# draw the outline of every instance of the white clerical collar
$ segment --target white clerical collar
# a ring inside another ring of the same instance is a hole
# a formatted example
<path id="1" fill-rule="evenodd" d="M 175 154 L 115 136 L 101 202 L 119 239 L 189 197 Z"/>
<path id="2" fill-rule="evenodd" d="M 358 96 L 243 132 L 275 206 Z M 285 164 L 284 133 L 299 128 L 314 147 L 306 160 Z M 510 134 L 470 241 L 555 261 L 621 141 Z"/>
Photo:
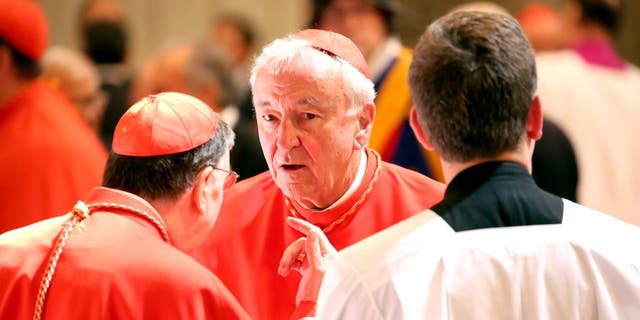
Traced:
<path id="1" fill-rule="evenodd" d="M 330 206 L 324 209 L 308 209 L 315 213 L 320 213 L 334 208 L 345 202 L 349 199 L 351 195 L 353 195 L 360 185 L 362 183 L 366 169 L 367 161 L 367 157 L 366 152 L 362 148 L 361 154 L 361 158 L 358 170 L 355 178 L 351 185 L 345 193 L 336 201 Z"/>

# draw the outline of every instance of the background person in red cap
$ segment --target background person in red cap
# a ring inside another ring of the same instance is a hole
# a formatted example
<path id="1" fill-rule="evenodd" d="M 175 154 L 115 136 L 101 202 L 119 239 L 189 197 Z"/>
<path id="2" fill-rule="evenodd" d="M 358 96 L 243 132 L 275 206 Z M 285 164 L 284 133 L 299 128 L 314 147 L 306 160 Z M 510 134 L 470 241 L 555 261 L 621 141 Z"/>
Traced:
<path id="1" fill-rule="evenodd" d="M 241 307 L 215 276 L 183 252 L 199 243 L 210 233 L 217 218 L 225 189 L 234 183 L 236 177 L 229 167 L 229 152 L 233 144 L 233 132 L 208 106 L 193 97 L 177 93 L 163 93 L 145 98 L 130 108 L 117 124 L 111 153 L 104 174 L 103 186 L 93 189 L 85 203 L 79 202 L 69 214 L 49 219 L 2 235 L 0 241 L 0 319 L 58 318 L 71 319 L 242 319 L 247 317 Z"/>
<path id="2" fill-rule="evenodd" d="M 408 69 L 412 56 L 411 50 L 402 46 L 394 30 L 394 21 L 400 10 L 399 2 L 393 0 L 313 0 L 313 10 L 312 27 L 337 32 L 351 39 L 363 54 L 370 68 L 377 95 L 375 100 L 376 116 L 369 143 L 371 148 L 379 152 L 384 160 L 415 170 L 440 181 L 444 181 L 437 154 L 422 147 L 416 139 L 409 125 L 409 113 L 412 106 L 407 80 Z"/>
<path id="3" fill-rule="evenodd" d="M 36 2 L 28 0 L 0 0 L 0 80 L 0 136 L 2 140 L 0 151 L 0 233 L 38 221 L 65 211 L 79 198 L 84 196 L 95 186 L 99 185 L 107 154 L 96 136 L 68 100 L 44 80 L 39 79 L 40 68 L 38 63 L 47 46 L 48 30 L 43 12 Z"/>
<path id="4" fill-rule="evenodd" d="M 240 183 L 225 194 L 220 220 L 207 243 L 193 253 L 194 257 L 217 274 L 255 319 L 281 319 L 290 317 L 296 307 L 294 303 L 300 278 L 297 274 L 284 278 L 278 277 L 278 266 L 283 250 L 301 234 L 287 226 L 285 221 L 288 216 L 300 217 L 323 229 L 336 249 L 343 248 L 437 203 L 443 196 L 443 185 L 420 174 L 382 161 L 378 153 L 367 147 L 375 113 L 373 84 L 369 78 L 369 70 L 362 54 L 347 37 L 328 31 L 307 29 L 275 41 L 263 49 L 252 70 L 251 81 L 261 146 L 270 170 Z M 298 311 L 305 311 L 303 300 Z"/>

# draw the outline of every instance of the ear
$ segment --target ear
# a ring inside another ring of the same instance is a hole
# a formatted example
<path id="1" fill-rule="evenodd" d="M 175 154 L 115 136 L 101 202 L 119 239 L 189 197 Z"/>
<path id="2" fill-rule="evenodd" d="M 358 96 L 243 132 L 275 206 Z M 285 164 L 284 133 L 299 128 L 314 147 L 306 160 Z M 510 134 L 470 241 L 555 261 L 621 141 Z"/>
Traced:
<path id="1" fill-rule="evenodd" d="M 358 128 L 354 138 L 354 150 L 359 150 L 365 147 L 368 143 L 370 137 L 373 124 L 373 120 L 375 116 L 375 105 L 372 103 L 367 103 L 363 108 L 362 112 L 359 113 L 358 118 Z"/>
<path id="2" fill-rule="evenodd" d="M 211 201 L 210 195 L 216 193 L 215 186 L 215 181 L 216 177 L 213 173 L 214 171 L 212 167 L 208 166 L 200 171 L 197 176 L 194 185 L 192 196 L 192 202 L 199 214 L 203 215 L 207 213 L 208 202 Z"/>
<path id="3" fill-rule="evenodd" d="M 542 136 L 543 117 L 541 104 L 539 96 L 536 95 L 533 100 L 528 116 L 526 126 L 527 137 L 533 140 L 539 140 Z"/>
<path id="4" fill-rule="evenodd" d="M 419 122 L 417 112 L 414 106 L 413 108 L 412 106 L 410 114 L 410 125 L 418 141 L 422 144 L 425 149 L 432 151 L 435 149 L 426 135 Z"/>

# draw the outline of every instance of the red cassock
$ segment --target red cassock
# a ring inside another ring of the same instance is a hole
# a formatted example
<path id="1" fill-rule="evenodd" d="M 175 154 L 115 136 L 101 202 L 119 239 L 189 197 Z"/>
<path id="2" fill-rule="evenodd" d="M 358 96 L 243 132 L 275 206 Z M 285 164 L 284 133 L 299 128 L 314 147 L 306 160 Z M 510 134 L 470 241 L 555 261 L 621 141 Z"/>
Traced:
<path id="1" fill-rule="evenodd" d="M 79 227 L 71 232 L 57 265 L 44 306 L 43 319 L 248 319 L 245 312 L 217 277 L 190 257 L 169 244 L 163 239 L 159 228 L 150 221 L 127 210 L 111 209 L 96 209 Z M 0 238 L 0 319 L 32 319 L 40 283 L 51 252 L 52 244 L 70 215 L 47 220 L 3 234 Z M 91 193 L 86 204 L 111 203 L 128 206 L 147 213 L 163 224 L 159 215 L 146 201 L 129 193 L 107 188 L 96 188 Z"/>
<path id="2" fill-rule="evenodd" d="M 40 79 L 28 86 L 8 103 L 0 107 L 0 136 L 2 143 L 0 150 L 0 233 L 60 214 L 69 210 L 77 200 L 86 197 L 91 188 L 100 185 L 107 154 L 100 141 L 71 104 L 57 91 Z"/>
<path id="3" fill-rule="evenodd" d="M 242 182 L 232 188 L 225 194 L 220 216 L 212 235 L 205 245 L 190 253 L 220 278 L 252 317 L 256 319 L 287 319 L 294 313 L 297 288 L 300 276 L 293 273 L 285 278 L 278 275 L 277 270 L 284 249 L 302 235 L 285 224 L 286 217 L 295 215 L 300 216 L 323 229 L 335 225 L 327 234 L 332 244 L 339 250 L 421 211 L 440 201 L 443 197 L 444 185 L 412 171 L 381 161 L 374 151 L 367 150 L 367 165 L 363 180 L 356 192 L 341 205 L 320 214 L 311 212 L 287 200 L 274 182 L 269 171 Z M 341 223 L 333 223 L 344 218 Z"/>

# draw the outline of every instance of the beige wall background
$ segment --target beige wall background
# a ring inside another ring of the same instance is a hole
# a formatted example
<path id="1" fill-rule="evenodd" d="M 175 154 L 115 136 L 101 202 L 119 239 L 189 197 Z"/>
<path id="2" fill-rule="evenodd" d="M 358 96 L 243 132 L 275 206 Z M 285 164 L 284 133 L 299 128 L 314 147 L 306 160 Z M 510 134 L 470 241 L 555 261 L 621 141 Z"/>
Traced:
<path id="1" fill-rule="evenodd" d="M 407 45 L 414 45 L 420 35 L 431 21 L 444 14 L 456 6 L 465 3 L 472 2 L 467 0 L 398 0 L 408 9 L 404 18 L 399 20 L 398 28 L 403 41 Z M 615 45 L 621 55 L 626 59 L 640 66 L 640 0 L 623 0 L 623 14 L 619 32 L 616 37 L 615 41 Z M 526 5 L 532 2 L 536 2 L 545 3 L 559 8 L 563 0 L 502 0 L 493 2 L 504 7 L 513 14 L 519 11 Z"/>
<path id="2" fill-rule="evenodd" d="M 199 38 L 204 36 L 214 15 L 222 13 L 237 13 L 247 18 L 252 24 L 258 36 L 258 41 L 261 45 L 295 30 L 304 24 L 308 11 L 307 0 L 230 0 L 125 0 L 128 10 L 127 22 L 129 33 L 129 61 L 133 66 L 137 66 L 157 50 L 174 41 Z M 80 9 L 85 0 L 39 0 L 45 10 L 51 29 L 51 44 L 78 47 L 78 18 Z"/>
<path id="3" fill-rule="evenodd" d="M 132 66 L 137 66 L 161 47 L 173 41 L 198 38 L 205 35 L 212 17 L 216 14 L 229 12 L 241 14 L 251 21 L 258 35 L 259 45 L 263 45 L 276 38 L 298 29 L 305 24 L 309 16 L 309 0 L 129 0 L 125 0 L 129 10 L 128 22 L 129 28 L 129 61 Z M 470 1 L 460 0 L 397 0 L 406 8 L 398 24 L 398 31 L 405 45 L 413 46 L 426 25 L 455 6 Z M 78 42 L 77 27 L 78 13 L 84 0 L 39 0 L 44 8 L 51 27 L 51 44 L 77 47 Z M 626 0 L 624 14 L 620 32 L 616 40 L 616 45 L 623 57 L 640 65 L 640 0 Z M 511 12 L 517 12 L 531 0 L 502 0 L 494 2 L 503 6 Z M 552 5 L 559 5 L 563 0 L 541 0 Z"/>

